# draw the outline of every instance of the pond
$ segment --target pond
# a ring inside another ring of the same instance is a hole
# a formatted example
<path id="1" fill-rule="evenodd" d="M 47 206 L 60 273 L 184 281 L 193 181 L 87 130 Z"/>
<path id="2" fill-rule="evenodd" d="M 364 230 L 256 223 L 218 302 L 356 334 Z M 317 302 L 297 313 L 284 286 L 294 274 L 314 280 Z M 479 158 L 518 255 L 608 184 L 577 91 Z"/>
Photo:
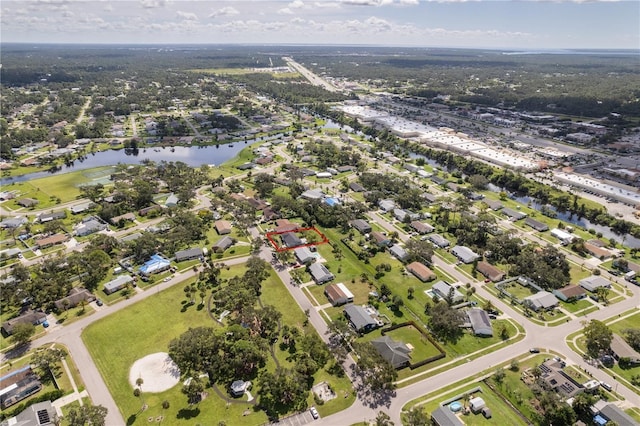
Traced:
<path id="1" fill-rule="evenodd" d="M 115 165 L 120 163 L 125 164 L 140 164 L 143 160 L 174 162 L 182 162 L 192 167 L 198 167 L 204 165 L 219 165 L 233 158 L 245 147 L 257 141 L 267 141 L 279 137 L 275 136 L 248 140 L 224 145 L 199 146 L 153 147 L 142 148 L 137 150 L 127 150 L 123 149 L 102 151 L 87 154 L 87 158 L 76 160 L 68 166 L 63 165 L 56 171 L 48 171 L 36 172 L 10 178 L 0 178 L 0 185 L 21 182 L 25 182 L 42 177 L 98 167 Z"/>

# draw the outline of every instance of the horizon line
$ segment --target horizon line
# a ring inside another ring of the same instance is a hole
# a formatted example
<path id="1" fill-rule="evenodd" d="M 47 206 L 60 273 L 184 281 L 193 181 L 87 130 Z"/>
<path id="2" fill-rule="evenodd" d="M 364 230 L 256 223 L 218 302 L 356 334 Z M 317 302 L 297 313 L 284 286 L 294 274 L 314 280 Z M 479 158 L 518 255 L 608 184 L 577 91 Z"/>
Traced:
<path id="1" fill-rule="evenodd" d="M 130 43 L 110 42 L 59 42 L 37 41 L 0 41 L 0 45 L 37 45 L 80 46 L 146 46 L 150 47 L 173 46 L 250 46 L 264 47 L 266 46 L 275 47 L 292 47 L 296 46 L 303 47 L 352 47 L 385 48 L 438 49 L 477 50 L 485 50 L 531 52 L 539 53 L 552 52 L 581 51 L 615 51 L 636 52 L 640 53 L 640 48 L 593 47 L 563 47 L 555 48 L 533 47 L 475 47 L 419 45 L 393 44 L 314 43 L 287 43 L 229 42 L 221 43 L 199 42 L 183 43 L 161 42 Z"/>

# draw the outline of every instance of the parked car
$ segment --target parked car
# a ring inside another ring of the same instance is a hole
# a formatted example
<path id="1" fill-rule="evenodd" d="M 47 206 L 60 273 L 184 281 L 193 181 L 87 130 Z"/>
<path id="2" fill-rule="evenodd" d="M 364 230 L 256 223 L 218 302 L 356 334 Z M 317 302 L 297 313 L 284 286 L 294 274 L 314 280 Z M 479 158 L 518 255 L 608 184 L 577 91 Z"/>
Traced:
<path id="1" fill-rule="evenodd" d="M 529 351 L 531 353 L 538 353 L 541 351 L 537 348 L 530 348 Z"/>
<path id="2" fill-rule="evenodd" d="M 103 306 L 103 302 L 99 299 L 96 299 L 96 305 L 99 306 Z"/>
<path id="3" fill-rule="evenodd" d="M 313 406 L 310 408 L 310 412 L 312 416 L 314 419 L 318 419 L 319 418 L 319 414 L 315 406 Z"/>

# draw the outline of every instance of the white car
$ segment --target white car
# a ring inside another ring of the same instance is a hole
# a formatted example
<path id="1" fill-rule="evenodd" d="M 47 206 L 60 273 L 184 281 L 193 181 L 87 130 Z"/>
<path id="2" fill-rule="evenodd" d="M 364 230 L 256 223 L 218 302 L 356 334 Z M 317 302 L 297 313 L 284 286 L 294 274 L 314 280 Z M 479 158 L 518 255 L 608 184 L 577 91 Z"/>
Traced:
<path id="1" fill-rule="evenodd" d="M 310 412 L 312 416 L 314 419 L 318 419 L 319 417 L 319 415 L 317 410 L 314 405 L 310 408 Z"/>

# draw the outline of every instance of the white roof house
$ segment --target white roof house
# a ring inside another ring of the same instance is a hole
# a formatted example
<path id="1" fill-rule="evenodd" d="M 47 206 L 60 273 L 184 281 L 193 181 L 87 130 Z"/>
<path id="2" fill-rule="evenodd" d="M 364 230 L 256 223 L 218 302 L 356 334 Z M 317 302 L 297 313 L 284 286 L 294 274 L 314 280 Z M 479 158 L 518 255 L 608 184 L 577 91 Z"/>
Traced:
<path id="1" fill-rule="evenodd" d="M 458 245 L 453 247 L 450 252 L 454 255 L 461 261 L 466 264 L 472 263 L 480 257 L 479 255 L 467 247 Z"/>
<path id="2" fill-rule="evenodd" d="M 565 231 L 556 228 L 550 231 L 551 235 L 557 238 L 563 244 L 568 244 L 572 242 L 575 237 L 571 234 Z"/>
<path id="3" fill-rule="evenodd" d="M 578 282 L 579 285 L 586 290 L 591 292 L 595 292 L 600 287 L 610 288 L 611 284 L 607 279 L 601 276 L 592 275 L 592 276 L 583 279 Z"/>
<path id="4" fill-rule="evenodd" d="M 554 307 L 558 305 L 558 299 L 552 294 L 546 291 L 540 291 L 535 294 L 524 298 L 522 302 L 532 309 L 536 311 L 543 309 L 549 309 Z"/>
<path id="5" fill-rule="evenodd" d="M 439 281 L 432 285 L 432 289 L 433 293 L 442 299 L 448 298 L 452 288 L 453 290 L 452 303 L 457 303 L 463 301 L 464 297 L 456 288 L 447 283 L 443 281 Z"/>

